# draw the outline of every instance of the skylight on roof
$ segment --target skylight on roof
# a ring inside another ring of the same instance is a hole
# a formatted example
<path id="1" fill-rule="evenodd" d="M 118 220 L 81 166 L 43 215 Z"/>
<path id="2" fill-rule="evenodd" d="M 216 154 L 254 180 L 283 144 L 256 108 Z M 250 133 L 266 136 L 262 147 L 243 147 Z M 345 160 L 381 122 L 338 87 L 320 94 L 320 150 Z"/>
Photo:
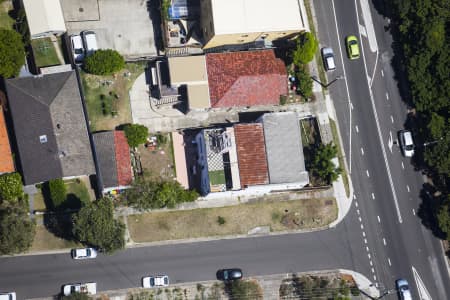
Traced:
<path id="1" fill-rule="evenodd" d="M 46 143 L 47 143 L 47 136 L 46 135 L 43 135 L 39 136 L 39 139 L 41 144 Z"/>

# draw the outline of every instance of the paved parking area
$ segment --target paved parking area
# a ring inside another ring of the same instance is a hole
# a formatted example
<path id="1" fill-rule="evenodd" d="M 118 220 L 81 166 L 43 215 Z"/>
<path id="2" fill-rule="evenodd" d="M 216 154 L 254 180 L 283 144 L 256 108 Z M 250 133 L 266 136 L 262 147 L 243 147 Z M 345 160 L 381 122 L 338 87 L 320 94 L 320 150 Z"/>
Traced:
<path id="1" fill-rule="evenodd" d="M 157 55 L 154 36 L 153 24 L 148 6 L 148 0 L 60 0 L 67 28 L 68 34 L 77 34 L 84 30 L 92 30 L 96 32 L 98 44 L 99 48 L 110 49 L 115 49 L 128 59 L 134 59 L 142 57 L 152 57 Z M 155 24 L 160 20 L 155 20 Z"/>

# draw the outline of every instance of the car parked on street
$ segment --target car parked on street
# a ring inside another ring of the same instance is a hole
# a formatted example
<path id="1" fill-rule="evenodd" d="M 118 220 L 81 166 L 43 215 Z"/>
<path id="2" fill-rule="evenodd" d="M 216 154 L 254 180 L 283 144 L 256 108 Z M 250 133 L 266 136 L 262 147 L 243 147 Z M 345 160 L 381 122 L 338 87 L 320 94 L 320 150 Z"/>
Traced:
<path id="1" fill-rule="evenodd" d="M 242 270 L 238 268 L 231 268 L 229 269 L 222 269 L 217 271 L 216 276 L 218 280 L 227 281 L 238 280 L 242 278 L 243 277 Z"/>
<path id="2" fill-rule="evenodd" d="M 412 298 L 411 294 L 407 280 L 403 279 L 398 279 L 396 282 L 396 286 L 399 296 L 401 300 L 412 300 Z"/>
<path id="3" fill-rule="evenodd" d="M 98 50 L 97 39 L 96 41 L 96 36 L 95 32 L 91 31 L 82 31 L 81 34 L 83 41 L 85 52 L 87 56 L 91 55 L 96 51 Z"/>
<path id="4" fill-rule="evenodd" d="M 352 60 L 357 59 L 360 57 L 360 52 L 358 42 L 358 40 L 356 36 L 350 35 L 351 36 L 347 36 L 345 41 L 347 50 L 348 57 Z"/>
<path id="5" fill-rule="evenodd" d="M 79 63 L 83 61 L 84 57 L 84 49 L 82 39 L 80 35 L 71 35 L 70 38 L 71 45 L 74 61 L 75 63 Z"/>
<path id="6" fill-rule="evenodd" d="M 165 287 L 169 285 L 169 277 L 166 275 L 159 275 L 155 276 L 151 276 L 143 277 L 142 280 L 142 284 L 143 288 L 144 288 Z"/>
<path id="7" fill-rule="evenodd" d="M 68 296 L 74 293 L 80 293 L 84 294 L 95 295 L 96 293 L 96 283 L 94 282 L 91 282 L 87 283 L 81 283 L 67 284 L 63 286 L 63 292 L 64 296 Z"/>
<path id="8" fill-rule="evenodd" d="M 89 259 L 96 258 L 97 256 L 97 251 L 93 248 L 83 248 L 81 249 L 72 249 L 71 252 L 72 258 L 77 260 L 84 259 Z"/>
<path id="9" fill-rule="evenodd" d="M 326 71 L 331 71 L 336 69 L 335 61 L 334 57 L 334 53 L 331 47 L 325 47 L 321 49 L 321 52 L 324 65 Z"/>
<path id="10" fill-rule="evenodd" d="M 412 132 L 408 130 L 401 130 L 399 133 L 399 141 L 400 147 L 402 152 L 405 157 L 412 157 L 414 154 L 414 143 L 412 135 Z"/>
<path id="11" fill-rule="evenodd" d="M 0 300 L 16 300 L 16 294 L 15 292 L 11 292 L 3 293 L 5 292 L 0 292 Z"/>

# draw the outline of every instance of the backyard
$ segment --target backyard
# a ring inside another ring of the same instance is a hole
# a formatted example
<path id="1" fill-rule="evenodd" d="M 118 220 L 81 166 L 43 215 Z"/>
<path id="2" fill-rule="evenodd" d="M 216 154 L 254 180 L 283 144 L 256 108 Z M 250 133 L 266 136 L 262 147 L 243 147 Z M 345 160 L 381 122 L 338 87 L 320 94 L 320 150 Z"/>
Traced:
<path id="1" fill-rule="evenodd" d="M 64 61 L 60 61 L 56 52 L 55 47 L 59 47 L 61 50 L 61 41 L 59 37 L 56 43 L 52 42 L 50 38 L 42 38 L 40 39 L 35 39 L 31 40 L 31 44 L 33 51 L 35 62 L 37 67 L 43 67 L 64 64 Z"/>
<path id="2" fill-rule="evenodd" d="M 129 91 L 136 78 L 144 72 L 145 64 L 141 63 L 128 63 L 125 68 L 116 74 L 111 76 L 101 76 L 93 75 L 81 72 L 82 81 L 89 119 L 90 127 L 91 131 L 112 130 L 120 125 L 132 122 L 129 95 Z"/>
<path id="3" fill-rule="evenodd" d="M 325 227 L 337 218 L 337 207 L 334 198 L 326 198 L 324 199 L 314 199 L 263 201 L 256 203 L 214 208 L 209 208 L 164 212 L 153 212 L 136 215 L 129 215 L 128 220 L 128 226 L 131 237 L 134 242 L 146 242 L 181 239 L 246 234 L 257 227 L 264 226 L 271 232 Z"/>

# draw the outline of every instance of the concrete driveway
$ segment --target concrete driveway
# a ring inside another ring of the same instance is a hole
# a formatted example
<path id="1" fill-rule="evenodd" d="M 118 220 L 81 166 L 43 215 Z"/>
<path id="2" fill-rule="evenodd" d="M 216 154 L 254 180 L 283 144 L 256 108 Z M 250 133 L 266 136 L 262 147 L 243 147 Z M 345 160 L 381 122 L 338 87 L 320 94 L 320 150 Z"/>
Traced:
<path id="1" fill-rule="evenodd" d="M 141 0 L 61 0 L 62 8 L 67 28 L 68 34 L 78 34 L 84 30 L 92 30 L 96 32 L 97 40 L 99 48 L 116 50 L 128 59 L 135 59 L 145 57 L 153 57 L 157 55 L 157 50 L 155 44 L 153 24 L 160 21 L 157 20 L 152 21 L 148 7 L 148 1 Z"/>

